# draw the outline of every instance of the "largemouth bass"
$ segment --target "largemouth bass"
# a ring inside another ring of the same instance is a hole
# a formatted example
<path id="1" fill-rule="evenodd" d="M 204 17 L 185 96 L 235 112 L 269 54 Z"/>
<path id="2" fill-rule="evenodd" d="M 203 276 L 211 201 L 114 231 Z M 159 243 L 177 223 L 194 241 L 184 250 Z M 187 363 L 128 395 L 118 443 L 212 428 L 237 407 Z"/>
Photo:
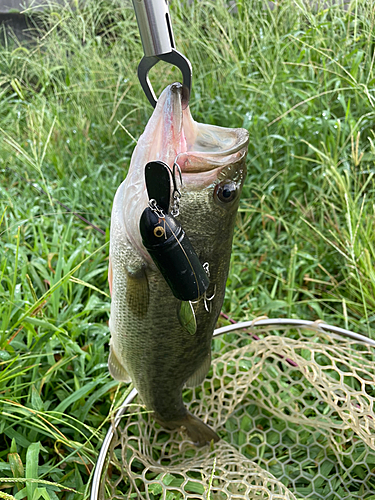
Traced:
<path id="1" fill-rule="evenodd" d="M 115 379 L 127 382 L 132 381 L 147 409 L 152 410 L 157 421 L 167 429 L 184 427 L 195 444 L 202 445 L 219 438 L 212 429 L 187 411 L 182 400 L 183 386 L 195 386 L 202 382 L 210 367 L 212 334 L 223 303 L 229 266 L 234 225 L 242 187 L 246 172 L 245 160 L 249 133 L 243 129 L 230 129 L 194 122 L 188 107 L 184 109 L 181 84 L 173 84 L 165 89 L 159 98 L 157 105 L 134 151 L 127 177 L 118 189 L 114 199 L 111 222 L 109 280 L 112 300 L 109 325 L 111 333 L 109 371 Z M 210 284 L 206 294 L 195 303 L 184 303 L 176 298 L 142 243 L 139 226 L 142 213 L 149 203 L 145 183 L 145 164 L 155 160 L 163 161 L 172 168 L 175 161 L 181 168 L 182 182 L 179 214 L 176 218 L 184 229 L 201 263 L 208 263 Z M 186 315 L 195 314 L 193 332 Z"/>

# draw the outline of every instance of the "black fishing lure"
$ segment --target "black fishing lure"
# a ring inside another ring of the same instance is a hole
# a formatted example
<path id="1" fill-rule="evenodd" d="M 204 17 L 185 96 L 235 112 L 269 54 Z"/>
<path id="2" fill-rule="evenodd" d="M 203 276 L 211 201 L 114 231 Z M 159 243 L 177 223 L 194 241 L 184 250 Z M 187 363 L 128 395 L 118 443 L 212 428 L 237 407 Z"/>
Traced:
<path id="1" fill-rule="evenodd" d="M 183 301 L 193 301 L 198 299 L 207 291 L 209 284 L 209 278 L 184 230 L 174 216 L 176 206 L 170 210 L 171 186 L 171 175 L 174 183 L 174 200 L 177 190 L 175 175 L 164 162 L 158 161 L 148 162 L 145 168 L 145 179 L 149 200 L 149 206 L 143 211 L 140 221 L 140 231 L 143 243 L 148 252 L 168 284 L 174 296 Z"/>

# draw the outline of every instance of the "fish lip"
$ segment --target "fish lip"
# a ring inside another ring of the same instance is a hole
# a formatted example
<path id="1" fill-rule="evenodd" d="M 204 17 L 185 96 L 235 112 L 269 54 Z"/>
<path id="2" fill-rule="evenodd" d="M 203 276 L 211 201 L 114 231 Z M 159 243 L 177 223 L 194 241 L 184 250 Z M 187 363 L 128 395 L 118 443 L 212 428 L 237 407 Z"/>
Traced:
<path id="1" fill-rule="evenodd" d="M 203 189 L 223 180 L 228 177 L 228 179 L 232 179 L 233 171 L 231 173 L 227 170 L 237 165 L 236 170 L 238 169 L 238 174 L 236 175 L 238 182 L 242 183 L 246 173 L 246 169 L 243 165 L 244 158 L 247 154 L 247 144 L 235 153 L 226 156 L 222 158 L 220 164 L 211 165 L 210 168 L 191 168 L 191 164 L 188 169 L 182 169 L 182 184 L 187 189 L 192 191 Z"/>
<path id="2" fill-rule="evenodd" d="M 170 85 L 170 91 L 174 93 L 178 93 L 182 95 L 183 90 L 183 86 L 180 82 L 176 82 Z"/>
<path id="3" fill-rule="evenodd" d="M 227 152 L 230 154 L 209 154 L 205 155 L 187 152 L 177 156 L 176 161 L 181 170 L 183 178 L 189 178 L 196 177 L 197 179 L 201 176 L 209 175 L 211 178 L 215 173 L 218 177 L 222 171 L 228 166 L 238 162 L 247 154 L 247 141 L 245 144 L 241 144 Z"/>
<path id="4" fill-rule="evenodd" d="M 181 106 L 181 110 L 184 112 L 189 105 L 190 91 L 188 87 L 184 85 L 179 82 L 176 82 L 170 85 L 170 92 L 176 96 L 179 96 L 179 101 Z M 182 121 L 182 116 L 181 119 Z"/>
<path id="5" fill-rule="evenodd" d="M 208 172 L 220 171 L 228 165 L 242 158 L 246 153 L 249 140 L 249 134 L 247 130 L 242 128 L 236 129 L 225 129 L 221 127 L 201 125 L 201 129 L 205 128 L 208 132 L 213 131 L 212 135 L 214 136 L 215 131 L 219 130 L 221 135 L 224 131 L 232 136 L 229 147 L 225 147 L 219 150 L 215 150 L 208 145 L 206 150 L 202 148 L 194 149 L 195 143 L 190 150 L 184 151 L 177 155 L 175 161 L 179 166 L 183 175 L 195 174 L 196 175 Z"/>

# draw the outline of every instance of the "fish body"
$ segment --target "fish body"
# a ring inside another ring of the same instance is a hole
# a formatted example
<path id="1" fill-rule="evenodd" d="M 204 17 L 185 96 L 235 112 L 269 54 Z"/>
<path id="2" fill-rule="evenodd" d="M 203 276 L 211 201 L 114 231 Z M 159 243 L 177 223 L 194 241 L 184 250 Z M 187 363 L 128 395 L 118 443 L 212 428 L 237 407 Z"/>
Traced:
<path id="1" fill-rule="evenodd" d="M 165 428 L 171 429 L 184 426 L 193 441 L 199 445 L 218 439 L 217 435 L 199 419 L 188 412 L 182 401 L 182 390 L 185 385 L 194 386 L 202 382 L 210 367 L 212 334 L 223 303 L 229 266 L 234 225 L 241 191 L 246 172 L 245 161 L 249 134 L 243 129 L 229 129 L 196 123 L 192 118 L 188 107 L 183 109 L 181 84 L 173 84 L 165 89 L 134 151 L 126 180 L 119 187 L 114 199 L 111 222 L 109 279 L 112 299 L 109 325 L 111 333 L 109 371 L 116 380 L 132 381 L 145 405 Z M 184 229 L 201 263 L 208 263 L 210 284 L 205 298 L 213 297 L 209 302 L 203 297 L 195 303 L 184 303 L 175 296 L 143 245 L 139 228 L 140 218 L 149 201 L 145 185 L 144 168 L 147 162 L 161 160 L 171 167 L 176 160 L 181 169 L 182 182 L 178 221 Z M 193 331 L 186 325 L 190 321 L 185 312 L 194 310 L 195 321 Z"/>

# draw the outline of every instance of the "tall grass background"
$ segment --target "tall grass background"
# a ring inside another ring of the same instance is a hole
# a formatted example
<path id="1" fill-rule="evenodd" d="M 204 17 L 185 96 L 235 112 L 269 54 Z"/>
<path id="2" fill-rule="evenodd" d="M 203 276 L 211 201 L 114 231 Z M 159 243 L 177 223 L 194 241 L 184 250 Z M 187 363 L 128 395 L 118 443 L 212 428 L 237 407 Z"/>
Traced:
<path id="1" fill-rule="evenodd" d="M 52 5 L 44 13 L 32 16 L 33 39 L 22 44 L 8 34 L 0 51 L 0 473 L 0 498 L 39 500 L 88 498 L 91 474 L 111 415 L 122 402 L 127 389 L 111 379 L 107 371 L 109 295 L 107 277 L 110 212 L 114 193 L 125 176 L 135 142 L 143 130 L 152 110 L 137 81 L 136 70 L 143 52 L 131 3 L 87 0 L 83 5 Z M 194 75 L 190 105 L 195 120 L 230 127 L 245 127 L 250 133 L 248 171 L 236 227 L 231 267 L 223 310 L 233 320 L 247 320 L 259 316 L 319 319 L 375 337 L 375 214 L 374 193 L 375 151 L 374 6 L 369 1 L 351 1 L 345 10 L 339 6 L 311 8 L 300 0 L 282 2 L 273 9 L 258 0 L 237 0 L 229 5 L 222 0 L 185 2 L 173 0 L 170 7 L 177 48 L 191 59 Z M 157 92 L 180 77 L 177 69 L 160 62 L 149 74 Z M 103 230 L 99 232 L 61 206 L 58 201 Z"/>

